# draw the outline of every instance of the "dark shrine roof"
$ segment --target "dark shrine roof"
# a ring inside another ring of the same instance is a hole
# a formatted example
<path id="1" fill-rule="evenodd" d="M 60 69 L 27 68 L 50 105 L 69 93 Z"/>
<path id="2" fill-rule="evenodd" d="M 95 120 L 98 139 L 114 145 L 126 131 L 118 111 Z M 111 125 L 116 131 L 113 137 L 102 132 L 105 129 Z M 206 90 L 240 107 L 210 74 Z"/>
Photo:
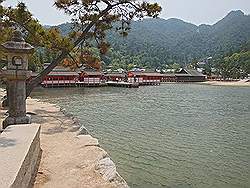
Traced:
<path id="1" fill-rule="evenodd" d="M 100 76 L 104 74 L 102 72 L 94 71 L 83 71 L 81 72 L 85 75 L 92 76 Z"/>
<path id="2" fill-rule="evenodd" d="M 182 68 L 182 69 L 174 75 L 179 76 L 199 76 L 204 77 L 206 76 L 194 69 L 190 69 Z"/>
<path id="3" fill-rule="evenodd" d="M 113 77 L 124 77 L 127 75 L 123 73 L 107 73 L 109 74 L 105 74 L 105 76 L 110 77 L 108 76 Z"/>
<path id="4" fill-rule="evenodd" d="M 159 76 L 159 77 L 163 76 L 163 74 L 156 72 L 128 72 L 131 73 L 134 75 L 139 76 L 155 76 L 155 77 Z"/>
<path id="5" fill-rule="evenodd" d="M 79 76 L 79 74 L 75 72 L 59 72 L 53 71 L 49 73 L 48 76 Z"/>
<path id="6" fill-rule="evenodd" d="M 70 68 L 59 65 L 55 67 L 48 75 L 49 76 L 78 76 L 79 74 L 75 71 L 70 69 Z M 44 67 L 45 68 L 50 64 L 45 64 Z"/>

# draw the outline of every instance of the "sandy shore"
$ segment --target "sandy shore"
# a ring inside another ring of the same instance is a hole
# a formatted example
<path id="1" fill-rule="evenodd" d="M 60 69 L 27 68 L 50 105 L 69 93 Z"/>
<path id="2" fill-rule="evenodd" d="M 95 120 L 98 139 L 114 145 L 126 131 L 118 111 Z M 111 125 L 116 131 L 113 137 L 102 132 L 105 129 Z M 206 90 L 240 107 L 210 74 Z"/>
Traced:
<path id="1" fill-rule="evenodd" d="M 225 81 L 212 81 L 200 82 L 203 84 L 217 86 L 250 86 L 250 81 L 247 82 L 243 80 L 241 81 L 229 81 L 231 82 Z"/>
<path id="2" fill-rule="evenodd" d="M 56 106 L 52 104 L 42 102 L 36 99 L 27 99 L 27 111 L 32 117 L 32 122 L 41 124 L 41 147 L 43 151 L 38 173 L 34 187 L 37 188 L 90 188 L 105 188 L 124 187 L 128 187 L 123 178 L 117 173 L 115 165 L 108 155 L 98 144 L 98 140 L 87 134 L 86 128 L 79 131 L 80 125 L 74 118 L 68 117 Z M 1 107 L 0 116 L 1 124 L 5 116 L 5 110 Z M 4 91 L 0 88 L 0 97 L 4 96 Z"/>

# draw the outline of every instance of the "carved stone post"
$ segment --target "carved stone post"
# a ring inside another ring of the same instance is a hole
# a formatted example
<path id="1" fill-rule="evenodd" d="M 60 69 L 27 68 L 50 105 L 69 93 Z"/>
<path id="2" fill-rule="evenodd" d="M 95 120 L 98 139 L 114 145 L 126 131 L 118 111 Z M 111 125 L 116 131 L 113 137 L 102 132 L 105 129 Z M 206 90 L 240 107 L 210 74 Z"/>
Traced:
<path id="1" fill-rule="evenodd" d="M 9 116 L 4 120 L 3 125 L 4 130 L 8 125 L 19 124 L 27 124 L 31 122 L 30 117 L 26 115 L 26 81 L 31 75 L 31 71 L 28 71 L 28 59 L 29 55 L 33 53 L 34 49 L 30 44 L 26 43 L 22 37 L 21 33 L 19 31 L 15 31 L 11 40 L 1 45 L 1 49 L 6 53 L 8 62 L 7 69 L 2 73 L 7 81 L 8 95 Z"/>

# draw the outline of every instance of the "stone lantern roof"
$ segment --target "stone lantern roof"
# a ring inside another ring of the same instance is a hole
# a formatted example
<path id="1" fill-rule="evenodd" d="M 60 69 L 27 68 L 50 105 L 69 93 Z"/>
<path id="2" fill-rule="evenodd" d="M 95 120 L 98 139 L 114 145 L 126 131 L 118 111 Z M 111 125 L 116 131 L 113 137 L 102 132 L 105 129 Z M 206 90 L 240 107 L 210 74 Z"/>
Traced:
<path id="1" fill-rule="evenodd" d="M 6 42 L 1 45 L 1 49 L 2 48 L 4 52 L 9 53 L 17 53 L 30 54 L 34 52 L 34 47 L 28 43 L 26 43 L 22 36 L 22 35 L 20 31 L 15 31 L 14 30 L 13 35 L 11 40 Z"/>

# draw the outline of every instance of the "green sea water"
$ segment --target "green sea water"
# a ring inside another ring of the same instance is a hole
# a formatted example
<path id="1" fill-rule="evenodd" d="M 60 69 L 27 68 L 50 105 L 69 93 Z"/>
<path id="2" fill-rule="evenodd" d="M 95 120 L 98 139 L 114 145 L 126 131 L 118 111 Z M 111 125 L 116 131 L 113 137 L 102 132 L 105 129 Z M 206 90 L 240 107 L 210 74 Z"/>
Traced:
<path id="1" fill-rule="evenodd" d="M 116 164 L 119 172 L 132 188 L 156 188 L 160 187 L 175 188 L 250 188 L 250 87 L 227 87 L 192 84 L 165 84 L 160 86 L 155 86 L 135 88 L 113 88 L 109 87 L 93 88 L 36 89 L 32 96 L 56 104 L 79 119 L 81 124 L 86 127 L 93 136 L 99 139 L 100 144 L 110 155 Z"/>

